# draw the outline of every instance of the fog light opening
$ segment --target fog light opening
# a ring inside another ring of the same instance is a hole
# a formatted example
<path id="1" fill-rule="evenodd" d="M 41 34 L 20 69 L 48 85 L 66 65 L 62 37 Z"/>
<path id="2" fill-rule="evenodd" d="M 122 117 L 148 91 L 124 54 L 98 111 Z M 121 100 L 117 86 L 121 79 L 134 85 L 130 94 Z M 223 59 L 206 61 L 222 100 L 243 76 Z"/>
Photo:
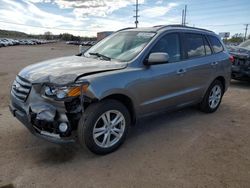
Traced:
<path id="1" fill-rule="evenodd" d="M 60 132 L 63 133 L 67 132 L 69 128 L 69 125 L 67 123 L 63 122 L 59 124 L 59 128 L 58 126 Z"/>

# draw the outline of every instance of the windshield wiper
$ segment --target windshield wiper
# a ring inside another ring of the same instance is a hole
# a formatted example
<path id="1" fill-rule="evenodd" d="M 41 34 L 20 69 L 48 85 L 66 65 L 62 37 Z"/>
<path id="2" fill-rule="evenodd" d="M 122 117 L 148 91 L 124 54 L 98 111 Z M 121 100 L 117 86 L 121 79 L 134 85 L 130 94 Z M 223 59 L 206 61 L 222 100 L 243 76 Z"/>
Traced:
<path id="1" fill-rule="evenodd" d="M 99 53 L 91 52 L 88 54 L 93 55 L 94 55 L 98 57 L 102 57 L 104 60 L 111 61 L 111 58 Z"/>

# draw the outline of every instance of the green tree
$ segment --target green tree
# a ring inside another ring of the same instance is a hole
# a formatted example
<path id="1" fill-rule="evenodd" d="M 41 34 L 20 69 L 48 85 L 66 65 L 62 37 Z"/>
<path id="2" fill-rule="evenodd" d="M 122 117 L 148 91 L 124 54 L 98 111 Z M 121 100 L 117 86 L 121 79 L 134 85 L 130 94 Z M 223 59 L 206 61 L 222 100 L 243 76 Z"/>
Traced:
<path id="1" fill-rule="evenodd" d="M 44 36 L 46 40 L 50 40 L 53 39 L 53 34 L 50 32 L 48 31 L 44 33 Z"/>
<path id="2" fill-rule="evenodd" d="M 232 36 L 233 37 L 227 40 L 227 41 L 233 43 L 241 43 L 243 40 L 243 35 L 240 33 L 236 33 L 236 34 Z"/>
<path id="3" fill-rule="evenodd" d="M 71 41 L 72 39 L 72 37 L 73 35 L 66 33 L 62 33 L 64 34 L 59 34 L 61 35 L 60 38 L 62 40 L 67 41 Z"/>

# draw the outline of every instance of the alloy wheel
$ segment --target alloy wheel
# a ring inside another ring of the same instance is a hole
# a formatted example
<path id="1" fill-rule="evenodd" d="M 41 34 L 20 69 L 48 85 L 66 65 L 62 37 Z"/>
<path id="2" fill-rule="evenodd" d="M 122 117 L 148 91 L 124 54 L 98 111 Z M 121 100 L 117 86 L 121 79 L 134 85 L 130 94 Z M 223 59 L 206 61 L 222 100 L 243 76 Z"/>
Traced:
<path id="1" fill-rule="evenodd" d="M 209 96 L 209 104 L 210 108 L 214 109 L 219 105 L 222 95 L 222 90 L 220 86 L 219 85 L 215 85 L 212 89 Z"/>
<path id="2" fill-rule="evenodd" d="M 126 124 L 125 119 L 122 113 L 116 110 L 111 110 L 107 111 L 100 116 L 96 122 L 93 129 L 93 137 L 95 142 L 99 147 L 106 148 L 112 147 L 114 145 L 120 140 L 124 133 L 125 127 Z"/>

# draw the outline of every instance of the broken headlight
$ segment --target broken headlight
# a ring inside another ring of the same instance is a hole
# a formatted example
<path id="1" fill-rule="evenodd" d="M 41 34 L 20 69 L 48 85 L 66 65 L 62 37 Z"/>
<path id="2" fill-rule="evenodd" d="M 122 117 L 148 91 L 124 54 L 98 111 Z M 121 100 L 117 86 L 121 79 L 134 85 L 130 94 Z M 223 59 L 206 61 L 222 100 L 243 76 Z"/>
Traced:
<path id="1" fill-rule="evenodd" d="M 44 92 L 42 92 L 46 95 L 44 96 L 56 98 L 60 100 L 68 97 L 76 97 L 81 95 L 81 93 L 85 93 L 88 89 L 89 84 L 87 83 L 82 83 L 84 84 L 79 84 L 71 86 L 53 86 L 45 85 L 44 88 Z"/>

